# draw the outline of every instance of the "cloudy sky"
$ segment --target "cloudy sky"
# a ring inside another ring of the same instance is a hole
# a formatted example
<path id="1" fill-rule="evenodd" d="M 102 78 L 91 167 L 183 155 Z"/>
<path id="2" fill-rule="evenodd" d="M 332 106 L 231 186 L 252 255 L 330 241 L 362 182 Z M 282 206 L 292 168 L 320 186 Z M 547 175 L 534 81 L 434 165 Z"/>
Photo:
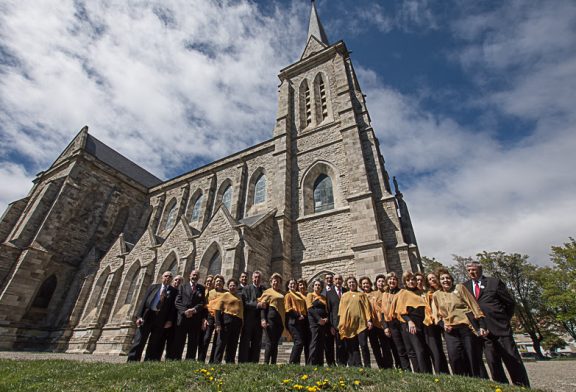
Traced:
<path id="1" fill-rule="evenodd" d="M 528 254 L 534 263 L 547 264 L 550 245 L 560 245 L 576 234 L 576 2 L 569 0 L 528 1 L 318 0 L 318 11 L 331 43 L 343 39 L 350 50 L 390 174 L 396 176 L 410 208 L 421 253 L 448 262 L 453 254 L 468 256 L 487 249 Z M 47 168 L 84 124 L 96 137 L 165 180 L 271 137 L 276 113 L 277 75 L 280 69 L 296 61 L 304 49 L 310 4 L 307 0 L 280 1 L 130 0 L 73 1 L 1 0 L 0 11 L 0 210 L 27 193 L 35 174 Z"/>

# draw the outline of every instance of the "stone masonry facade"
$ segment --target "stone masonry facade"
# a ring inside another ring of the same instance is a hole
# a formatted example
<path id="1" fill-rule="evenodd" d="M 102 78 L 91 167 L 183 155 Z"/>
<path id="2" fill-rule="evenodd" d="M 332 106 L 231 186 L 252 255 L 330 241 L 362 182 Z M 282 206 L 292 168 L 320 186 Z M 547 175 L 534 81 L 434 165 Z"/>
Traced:
<path id="1" fill-rule="evenodd" d="M 91 353 L 126 354 L 135 328 L 133 315 L 148 286 L 167 270 L 187 276 L 194 267 L 203 275 L 216 272 L 235 278 L 243 271 L 261 270 L 266 278 L 276 271 L 287 277 L 302 277 L 309 280 L 328 272 L 360 276 L 420 269 L 420 258 L 406 204 L 397 188 L 393 191 L 346 45 L 341 41 L 331 45 L 312 22 L 307 43 L 301 59 L 281 71 L 276 122 L 271 139 L 167 181 L 160 180 L 92 137 L 85 126 L 47 171 L 39 173 L 28 196 L 10 204 L 0 221 L 0 349 L 28 349 Z M 329 177 L 331 203 L 329 208 L 318 209 L 318 180 Z"/>

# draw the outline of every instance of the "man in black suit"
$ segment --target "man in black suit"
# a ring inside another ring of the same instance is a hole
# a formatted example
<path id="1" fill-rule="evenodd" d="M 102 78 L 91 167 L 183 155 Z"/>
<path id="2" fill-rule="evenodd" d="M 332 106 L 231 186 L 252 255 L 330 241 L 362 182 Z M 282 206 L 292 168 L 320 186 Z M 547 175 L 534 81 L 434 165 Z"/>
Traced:
<path id="1" fill-rule="evenodd" d="M 333 366 L 336 364 L 334 352 L 335 336 L 331 332 L 331 328 L 325 328 L 324 345 L 324 353 L 327 365 L 329 366 Z M 328 272 L 324 277 L 324 286 L 321 295 L 327 298 L 327 294 L 334 288 L 333 274 Z"/>
<path id="2" fill-rule="evenodd" d="M 244 322 L 240 340 L 238 362 L 243 363 L 250 362 L 255 363 L 259 362 L 262 339 L 262 335 L 263 329 L 261 325 L 261 316 L 260 311 L 268 305 L 265 303 L 258 303 L 257 299 L 262 296 L 264 289 L 261 285 L 261 275 L 260 271 L 255 271 L 252 275 L 252 284 L 245 286 L 242 290 L 242 296 L 244 304 Z"/>
<path id="3" fill-rule="evenodd" d="M 206 318 L 206 308 L 205 310 L 206 298 L 205 287 L 198 283 L 199 277 L 199 271 L 193 270 L 190 274 L 190 279 L 189 283 L 183 283 L 180 288 L 175 303 L 177 311 L 177 323 L 174 340 L 174 353 L 175 359 L 181 359 L 186 339 L 188 337 L 186 357 L 187 360 L 195 360 L 204 321 Z"/>
<path id="4" fill-rule="evenodd" d="M 501 363 L 504 363 L 512 380 L 513 384 L 528 387 L 530 386 L 528 376 L 514 340 L 510 322 L 514 312 L 515 302 L 502 280 L 492 277 L 483 276 L 481 263 L 475 262 L 470 262 L 466 266 L 470 279 L 463 284 L 475 297 L 485 316 L 486 325 L 489 332 L 487 337 L 483 339 L 484 347 L 484 352 L 493 380 L 502 383 L 509 383 Z"/>
<path id="5" fill-rule="evenodd" d="M 327 291 L 326 295 L 328 312 L 329 314 L 330 332 L 333 342 L 335 339 L 336 347 L 336 359 L 339 366 L 346 366 L 347 362 L 347 351 L 344 342 L 339 338 L 338 327 L 339 317 L 338 312 L 341 295 L 348 290 L 342 287 L 343 281 L 342 275 L 336 273 L 333 277 L 334 285 L 331 290 Z M 332 353 L 331 355 L 333 363 L 334 353 L 334 343 L 332 343 Z M 328 364 L 330 365 L 329 358 L 330 353 L 326 355 Z"/>
<path id="6" fill-rule="evenodd" d="M 247 286 L 248 284 L 248 272 L 246 271 L 242 271 L 239 277 L 239 286 L 237 292 L 239 297 L 240 296 L 241 298 L 243 288 Z"/>
<path id="7" fill-rule="evenodd" d="M 133 340 L 133 344 L 127 359 L 129 361 L 140 361 L 144 347 L 148 344 L 144 360 L 160 360 L 163 352 L 167 334 L 166 331 L 171 328 L 175 320 L 176 311 L 175 308 L 175 299 L 177 295 L 177 290 L 173 288 L 170 284 L 172 280 L 172 274 L 169 270 L 162 274 L 162 282 L 158 284 L 152 284 L 148 289 L 136 313 L 136 321 L 137 329 Z"/>

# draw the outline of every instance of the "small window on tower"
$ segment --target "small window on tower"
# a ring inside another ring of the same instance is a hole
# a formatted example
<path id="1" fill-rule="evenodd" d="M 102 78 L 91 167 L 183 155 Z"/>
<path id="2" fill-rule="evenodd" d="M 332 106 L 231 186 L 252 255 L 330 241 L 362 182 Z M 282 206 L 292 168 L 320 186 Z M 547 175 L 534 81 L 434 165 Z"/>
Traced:
<path id="1" fill-rule="evenodd" d="M 319 175 L 314 184 L 314 190 L 313 194 L 314 198 L 314 211 L 315 213 L 324 211 L 329 210 L 334 208 L 334 201 L 332 183 L 330 177 L 324 174 Z"/>

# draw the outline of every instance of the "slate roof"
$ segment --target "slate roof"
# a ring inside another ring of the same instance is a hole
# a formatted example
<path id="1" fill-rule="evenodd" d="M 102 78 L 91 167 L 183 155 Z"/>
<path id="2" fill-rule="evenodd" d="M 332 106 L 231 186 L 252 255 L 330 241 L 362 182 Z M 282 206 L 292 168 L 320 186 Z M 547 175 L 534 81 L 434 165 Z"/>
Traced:
<path id="1" fill-rule="evenodd" d="M 84 150 L 98 159 L 144 186 L 150 188 L 163 182 L 163 181 L 106 145 L 88 133 Z"/>

